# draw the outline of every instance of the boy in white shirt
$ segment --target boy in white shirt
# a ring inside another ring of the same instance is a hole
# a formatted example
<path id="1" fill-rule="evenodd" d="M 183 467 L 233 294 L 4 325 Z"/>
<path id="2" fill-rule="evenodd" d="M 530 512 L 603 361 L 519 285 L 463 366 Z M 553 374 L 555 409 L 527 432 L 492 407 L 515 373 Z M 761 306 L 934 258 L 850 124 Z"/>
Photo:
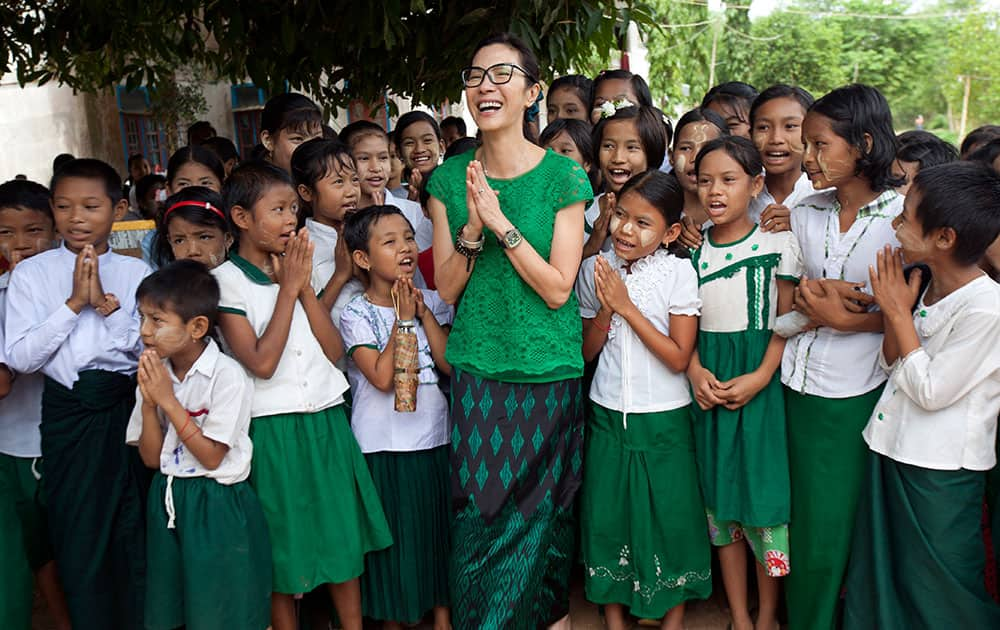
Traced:
<path id="1" fill-rule="evenodd" d="M 78 159 L 64 165 L 53 177 L 50 188 L 55 226 L 63 240 L 62 246 L 39 254 L 16 265 L 7 290 L 5 333 L 6 364 L 19 373 L 43 372 L 45 379 L 42 401 L 41 448 L 45 463 L 44 489 L 49 510 L 49 524 L 55 556 L 63 583 L 74 629 L 142 628 L 145 555 L 142 499 L 148 475 L 134 449 L 124 444 L 125 427 L 134 402 L 134 381 L 141 345 L 134 290 L 150 270 L 142 260 L 113 253 L 107 243 L 114 220 L 127 211 L 119 176 L 111 166 L 96 159 Z"/>
<path id="2" fill-rule="evenodd" d="M 38 373 L 17 374 L 10 369 L 0 347 L 0 487 L 0 559 L 0 617 L 3 627 L 30 628 L 33 602 L 33 573 L 60 630 L 70 628 L 69 616 L 59 583 L 47 528 L 47 514 L 39 493 L 42 472 L 40 426 L 43 375 Z M 52 247 L 55 236 L 49 193 L 45 187 L 35 182 L 14 180 L 0 185 L 0 253 L 13 268 L 21 261 Z M 10 272 L 0 275 L 0 328 L 2 328 Z M 0 346 L 3 335 L 0 329 Z"/>
<path id="3" fill-rule="evenodd" d="M 219 284 L 201 262 L 179 259 L 146 278 L 137 290 L 144 350 L 138 370 L 138 392 L 124 440 L 138 448 L 145 465 L 156 470 L 147 504 L 148 576 L 145 610 L 145 627 L 166 630 L 184 626 L 191 628 L 242 628 L 260 630 L 270 625 L 271 549 L 264 515 L 256 494 L 248 482 L 253 448 L 248 434 L 253 387 L 241 365 L 222 353 L 209 334 L 214 329 L 219 303 Z"/>
<path id="4" fill-rule="evenodd" d="M 981 521 L 985 474 L 996 463 L 995 446 L 1000 396 L 1000 288 L 976 264 L 1000 232 L 1000 177 L 985 166 L 962 162 L 921 169 L 907 195 L 903 212 L 893 223 L 902 251 L 885 247 L 870 274 L 872 289 L 883 316 L 885 331 L 879 362 L 891 375 L 863 434 L 872 453 L 862 490 L 848 576 L 845 624 L 846 629 L 969 628 L 1000 628 L 1000 607 L 987 593 L 984 584 L 984 560 Z M 922 293 L 919 270 L 904 278 L 903 263 L 926 263 L 932 279 Z"/>

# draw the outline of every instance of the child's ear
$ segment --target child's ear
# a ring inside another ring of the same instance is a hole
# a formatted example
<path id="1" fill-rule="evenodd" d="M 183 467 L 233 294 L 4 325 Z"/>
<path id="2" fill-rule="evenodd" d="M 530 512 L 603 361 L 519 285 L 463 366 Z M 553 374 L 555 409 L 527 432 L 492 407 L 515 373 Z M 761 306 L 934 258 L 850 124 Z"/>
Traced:
<path id="1" fill-rule="evenodd" d="M 123 198 L 114 206 L 113 211 L 113 221 L 121 221 L 126 215 L 128 211 L 129 207 L 129 202 L 127 198 Z"/>
<path id="2" fill-rule="evenodd" d="M 260 131 L 260 139 L 261 143 L 269 153 L 273 150 L 273 143 L 274 141 L 271 137 L 270 131 L 265 130 Z"/>
<path id="3" fill-rule="evenodd" d="M 662 246 L 667 246 L 681 236 L 682 226 L 680 222 L 670 225 L 670 226 L 665 233 L 661 242 Z"/>
<path id="4" fill-rule="evenodd" d="M 937 229 L 937 233 L 934 242 L 936 248 L 941 251 L 950 251 L 956 246 L 957 240 L 957 234 L 953 227 L 943 227 Z"/>
<path id="5" fill-rule="evenodd" d="M 211 328 L 208 317 L 201 315 L 193 318 L 186 323 L 187 330 L 193 339 L 198 340 L 204 338 L 209 332 Z"/>
<path id="6" fill-rule="evenodd" d="M 759 175 L 754 176 L 752 182 L 752 195 L 755 199 L 762 191 L 764 186 L 764 176 L 761 174 L 757 174 Z"/>
<path id="7" fill-rule="evenodd" d="M 313 195 L 311 190 L 307 186 L 303 184 L 299 184 L 296 190 L 300 197 L 305 201 L 311 203 Z"/>
<path id="8" fill-rule="evenodd" d="M 225 249 L 228 251 L 232 246 L 234 242 L 234 236 L 227 231 L 224 236 Z"/>
<path id="9" fill-rule="evenodd" d="M 368 255 L 367 253 L 361 250 L 356 250 L 352 252 L 352 258 L 356 266 L 365 271 L 369 271 L 371 266 Z"/>
<path id="10" fill-rule="evenodd" d="M 873 148 L 873 139 L 872 135 L 868 133 L 864 133 L 863 137 L 865 148 L 865 153 L 870 154 Z"/>
<path id="11" fill-rule="evenodd" d="M 230 213 L 233 222 L 239 229 L 248 229 L 251 222 L 252 216 L 250 211 L 243 207 L 238 205 L 234 205 L 231 210 Z"/>

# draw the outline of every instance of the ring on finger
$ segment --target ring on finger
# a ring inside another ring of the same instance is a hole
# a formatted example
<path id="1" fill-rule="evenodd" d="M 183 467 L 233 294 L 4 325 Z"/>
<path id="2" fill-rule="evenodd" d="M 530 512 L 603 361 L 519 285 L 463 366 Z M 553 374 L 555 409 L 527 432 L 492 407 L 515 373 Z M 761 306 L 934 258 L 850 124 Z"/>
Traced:
<path id="1" fill-rule="evenodd" d="M 483 188 L 479 188 L 477 192 L 480 194 L 483 194 L 485 191 L 485 189 Z"/>

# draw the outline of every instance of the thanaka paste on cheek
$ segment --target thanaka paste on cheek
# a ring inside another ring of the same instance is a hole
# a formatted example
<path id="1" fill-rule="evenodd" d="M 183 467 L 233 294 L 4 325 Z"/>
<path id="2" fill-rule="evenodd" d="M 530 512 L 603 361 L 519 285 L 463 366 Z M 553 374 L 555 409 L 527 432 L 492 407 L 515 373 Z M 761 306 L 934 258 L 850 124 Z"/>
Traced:
<path id="1" fill-rule="evenodd" d="M 154 334 L 154 338 L 158 345 L 161 344 L 172 346 L 177 345 L 183 342 L 186 334 L 183 328 L 173 326 L 168 326 L 157 329 Z"/>
<path id="2" fill-rule="evenodd" d="M 653 243 L 656 239 L 656 235 L 654 231 L 646 228 L 639 229 L 639 236 L 640 244 L 644 247 L 646 247 Z"/>
<path id="3" fill-rule="evenodd" d="M 612 216 L 609 223 L 610 230 L 612 233 L 617 232 L 621 224 L 621 220 L 616 216 Z"/>

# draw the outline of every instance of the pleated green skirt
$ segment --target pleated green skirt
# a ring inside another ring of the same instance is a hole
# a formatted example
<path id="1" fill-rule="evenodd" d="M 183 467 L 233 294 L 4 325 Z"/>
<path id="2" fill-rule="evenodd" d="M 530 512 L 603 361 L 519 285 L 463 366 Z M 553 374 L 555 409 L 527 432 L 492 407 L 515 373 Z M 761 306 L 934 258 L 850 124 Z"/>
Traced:
<path id="1" fill-rule="evenodd" d="M 433 449 L 411 452 L 378 452 L 365 455 L 394 540 L 391 547 L 366 555 L 365 572 L 361 579 L 363 613 L 368 618 L 406 623 L 418 622 L 432 607 L 448 605 L 448 564 L 450 520 L 449 461 L 450 446 L 444 445 Z"/>
<path id="2" fill-rule="evenodd" d="M 697 458 L 705 504 L 719 520 L 738 522 L 747 527 L 767 527 L 789 523 L 790 513 L 790 495 L 787 442 L 783 394 L 779 376 L 776 371 L 770 383 L 743 407 L 732 411 L 720 406 L 703 412 L 696 404 L 692 407 Z M 702 365 L 722 381 L 752 372 L 759 367 L 773 333 L 767 330 L 748 330 L 729 333 L 699 332 L 698 351 Z"/>
<path id="3" fill-rule="evenodd" d="M 846 630 L 901 630 L 951 628 L 984 630 L 1000 628 L 1000 607 L 987 593 L 984 581 L 985 557 L 981 523 L 985 476 L 981 471 L 939 471 L 904 464 L 871 452 L 859 504 L 849 572 L 844 626 Z"/>
<path id="4" fill-rule="evenodd" d="M 636 617 L 660 619 L 672 608 L 688 600 L 707 598 L 711 593 L 711 559 L 704 507 L 699 487 L 689 407 L 657 413 L 628 414 L 626 428 L 622 414 L 591 403 L 584 459 L 584 481 L 581 492 L 581 546 L 585 567 L 585 588 L 588 601 L 600 604 L 625 604 Z"/>
<path id="5" fill-rule="evenodd" d="M 255 418 L 251 421 L 250 434 L 254 447 L 250 480 L 258 496 L 266 517 L 272 546 L 274 592 L 291 594 L 308 592 L 320 584 L 346 582 L 363 574 L 365 553 L 389 547 L 393 540 L 370 473 L 340 405 L 310 414 L 280 414 Z"/>
<path id="6" fill-rule="evenodd" d="M 15 457 L 0 453 L 0 559 L 0 628 L 15 630 L 28 630 L 31 626 L 33 595 L 33 576 L 32 571 L 51 558 L 51 550 L 47 544 L 48 540 L 44 512 L 38 502 L 39 484 L 31 472 L 33 459 Z M 46 554 L 39 554 L 39 548 L 47 550 Z"/>
<path id="7" fill-rule="evenodd" d="M 224 628 L 262 630 L 270 625 L 271 575 L 271 552 L 265 519 L 257 497 L 247 482 L 224 486 L 209 478 L 173 478 L 168 487 L 168 478 L 157 472 L 153 480 L 147 504 L 147 549 L 148 573 L 145 603 L 145 630 L 171 630 L 183 626 L 188 630 L 218 630 Z M 165 498 L 169 494 L 172 498 L 175 517 L 174 527 L 169 529 Z"/>

